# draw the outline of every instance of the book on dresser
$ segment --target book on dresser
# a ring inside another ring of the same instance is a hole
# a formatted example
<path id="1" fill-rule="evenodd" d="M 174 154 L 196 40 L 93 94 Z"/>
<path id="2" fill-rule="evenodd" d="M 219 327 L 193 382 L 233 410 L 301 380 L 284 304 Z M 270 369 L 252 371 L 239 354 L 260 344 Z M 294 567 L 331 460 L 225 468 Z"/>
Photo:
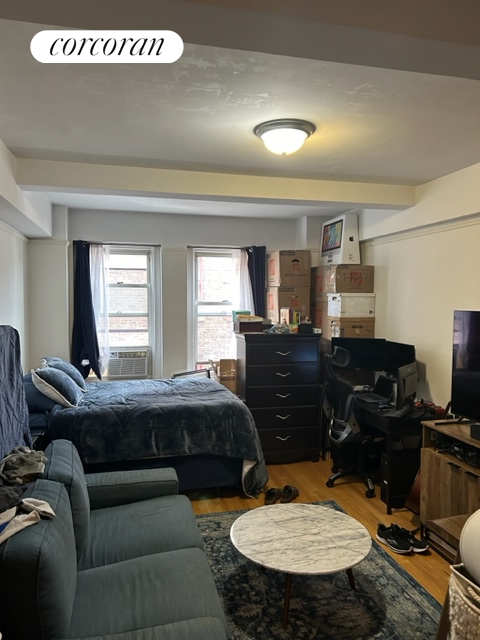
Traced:
<path id="1" fill-rule="evenodd" d="M 237 335 L 237 393 L 246 403 L 254 417 L 267 463 L 284 463 L 306 460 L 318 461 L 320 456 L 320 375 L 319 334 L 281 334 L 248 333 Z"/>

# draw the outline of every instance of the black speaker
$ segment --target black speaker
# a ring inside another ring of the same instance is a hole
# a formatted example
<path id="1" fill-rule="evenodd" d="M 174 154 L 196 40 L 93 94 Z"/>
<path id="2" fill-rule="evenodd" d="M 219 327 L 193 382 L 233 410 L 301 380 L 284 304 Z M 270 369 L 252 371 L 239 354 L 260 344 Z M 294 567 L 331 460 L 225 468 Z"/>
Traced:
<path id="1" fill-rule="evenodd" d="M 471 434 L 470 432 L 471 437 L 477 440 L 480 440 L 480 424 L 476 423 L 478 424 L 472 424 L 471 423 L 470 428 Z"/>

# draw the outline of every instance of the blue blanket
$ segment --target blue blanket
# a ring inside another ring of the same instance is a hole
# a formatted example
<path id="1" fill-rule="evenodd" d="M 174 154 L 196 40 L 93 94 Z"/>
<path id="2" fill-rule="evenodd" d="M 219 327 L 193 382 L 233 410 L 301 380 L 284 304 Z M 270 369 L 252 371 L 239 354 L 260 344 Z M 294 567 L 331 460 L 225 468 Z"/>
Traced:
<path id="1" fill-rule="evenodd" d="M 23 375 L 20 352 L 20 338 L 17 330 L 9 325 L 0 325 L 0 459 L 2 459 L 15 448 L 23 445 L 31 446 L 32 442 L 29 429 L 29 418 L 23 382 Z"/>
<path id="2" fill-rule="evenodd" d="M 147 459 L 156 457 L 206 454 L 244 459 L 244 490 L 247 495 L 257 496 L 268 480 L 262 449 L 252 414 L 241 400 L 222 385 L 211 379 L 180 378 L 175 379 L 99 382 L 89 383 L 79 408 L 66 408 L 56 405 L 50 414 L 48 435 L 53 439 L 64 438 L 73 441 L 84 463 L 89 464 Z"/>

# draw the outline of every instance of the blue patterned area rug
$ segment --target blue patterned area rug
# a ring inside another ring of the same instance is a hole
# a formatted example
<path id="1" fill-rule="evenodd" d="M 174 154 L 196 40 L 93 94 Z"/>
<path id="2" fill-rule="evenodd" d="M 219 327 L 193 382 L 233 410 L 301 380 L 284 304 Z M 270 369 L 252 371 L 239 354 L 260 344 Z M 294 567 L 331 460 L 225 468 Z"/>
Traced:
<path id="1" fill-rule="evenodd" d="M 231 543 L 229 533 L 234 520 L 245 512 L 237 511 L 196 516 L 205 541 L 205 548 L 223 604 L 231 632 L 232 640 L 308 640 L 318 638 L 325 640 L 433 640 L 441 612 L 441 605 L 375 542 L 367 558 L 353 569 L 357 590 L 351 590 L 345 572 L 324 576 L 293 576 L 288 629 L 282 629 L 283 598 L 285 579 L 284 575 L 257 565 L 242 556 Z M 314 503 L 341 510 L 334 501 Z"/>

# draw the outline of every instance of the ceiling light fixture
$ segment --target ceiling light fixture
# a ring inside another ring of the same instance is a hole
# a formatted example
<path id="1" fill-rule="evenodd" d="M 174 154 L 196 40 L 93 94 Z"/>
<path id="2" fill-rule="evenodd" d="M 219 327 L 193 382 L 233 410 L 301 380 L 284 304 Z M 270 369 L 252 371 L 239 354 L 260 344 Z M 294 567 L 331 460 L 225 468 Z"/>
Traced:
<path id="1" fill-rule="evenodd" d="M 315 132 L 316 128 L 314 124 L 308 121 L 297 119 L 275 119 L 260 124 L 255 127 L 254 132 L 264 143 L 267 149 L 276 154 L 283 155 L 291 154 L 299 150 L 307 139 Z"/>

